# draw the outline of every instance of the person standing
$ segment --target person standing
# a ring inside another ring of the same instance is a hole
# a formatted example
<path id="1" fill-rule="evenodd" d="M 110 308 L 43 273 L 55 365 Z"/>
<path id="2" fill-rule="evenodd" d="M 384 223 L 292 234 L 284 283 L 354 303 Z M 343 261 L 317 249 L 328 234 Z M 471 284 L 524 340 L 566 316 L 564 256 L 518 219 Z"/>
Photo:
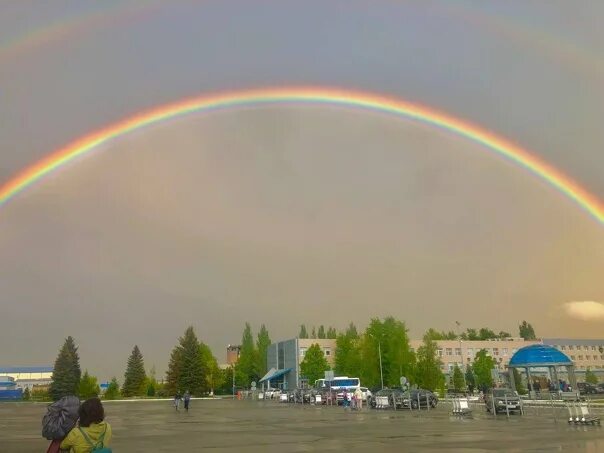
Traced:
<path id="1" fill-rule="evenodd" d="M 179 392 L 177 391 L 174 398 L 174 404 L 176 411 L 178 411 L 181 398 L 181 396 Z"/>
<path id="2" fill-rule="evenodd" d="M 355 398 L 356 402 L 356 407 L 358 410 L 362 410 L 363 402 L 363 393 L 359 387 L 357 387 L 354 393 Z"/>
<path id="3" fill-rule="evenodd" d="M 187 390 L 184 394 L 184 408 L 188 413 L 191 396 L 190 392 Z"/>
<path id="4" fill-rule="evenodd" d="M 86 453 L 102 449 L 110 453 L 111 449 L 109 447 L 112 436 L 111 426 L 104 421 L 104 409 L 99 398 L 94 397 L 87 400 L 79 407 L 79 421 L 78 426 L 73 428 L 61 443 L 60 450 L 67 450 L 73 453 Z"/>

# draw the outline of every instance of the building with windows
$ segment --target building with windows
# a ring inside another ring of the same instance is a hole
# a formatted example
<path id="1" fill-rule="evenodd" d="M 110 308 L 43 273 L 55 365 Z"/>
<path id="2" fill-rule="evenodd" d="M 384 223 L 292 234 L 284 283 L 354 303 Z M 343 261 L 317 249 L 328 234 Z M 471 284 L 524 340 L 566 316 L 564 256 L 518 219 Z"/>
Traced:
<path id="1" fill-rule="evenodd" d="M 34 367 L 0 367 L 0 375 L 10 377 L 15 383 L 17 387 L 23 389 L 28 388 L 31 390 L 34 386 L 45 387 L 51 384 L 53 368 L 52 366 L 36 366 Z"/>
<path id="2" fill-rule="evenodd" d="M 268 385 L 269 381 L 271 387 L 290 389 L 300 386 L 303 377 L 300 372 L 300 364 L 303 360 L 308 348 L 314 344 L 318 344 L 321 348 L 329 365 L 333 368 L 334 362 L 336 343 L 336 339 L 306 339 L 294 338 L 271 344 L 268 348 L 267 353 L 267 366 L 270 371 L 259 381 Z M 311 385 L 315 383 L 308 383 Z"/>
<path id="3" fill-rule="evenodd" d="M 240 356 L 241 346 L 239 345 L 229 345 L 227 346 L 226 357 L 226 361 L 227 365 L 231 365 L 236 364 Z"/>
<path id="4" fill-rule="evenodd" d="M 544 338 L 543 344 L 551 346 L 563 353 L 571 359 L 575 366 L 575 372 L 578 381 L 582 382 L 585 378 L 585 374 L 588 369 L 594 372 L 600 381 L 604 381 L 604 339 L 580 339 L 558 338 Z"/>
<path id="5" fill-rule="evenodd" d="M 441 369 L 443 373 L 447 374 L 453 371 L 456 364 L 463 369 L 468 365 L 472 363 L 477 353 L 483 349 L 496 361 L 498 370 L 504 372 L 511 358 L 520 348 L 534 344 L 541 344 L 541 340 L 525 340 L 521 338 L 507 338 L 505 339 L 496 339 L 479 341 L 461 340 L 440 340 L 436 341 L 438 348 L 437 353 L 442 363 Z M 424 344 L 422 340 L 410 340 L 411 348 L 415 351 Z"/>

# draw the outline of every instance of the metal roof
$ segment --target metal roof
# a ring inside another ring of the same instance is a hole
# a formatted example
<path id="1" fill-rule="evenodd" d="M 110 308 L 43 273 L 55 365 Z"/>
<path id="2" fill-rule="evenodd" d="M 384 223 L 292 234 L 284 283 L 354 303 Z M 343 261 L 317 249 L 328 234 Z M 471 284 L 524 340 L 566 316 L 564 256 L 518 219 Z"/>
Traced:
<path id="1" fill-rule="evenodd" d="M 509 363 L 510 366 L 535 366 L 562 365 L 572 365 L 573 363 L 570 358 L 560 351 L 553 347 L 541 344 L 537 344 L 524 347 L 518 350 L 512 357 Z"/>
<path id="2" fill-rule="evenodd" d="M 11 374 L 20 373 L 46 373 L 54 371 L 52 366 L 30 366 L 28 367 L 0 367 L 0 374 L 7 373 Z"/>
<path id="3" fill-rule="evenodd" d="M 261 379 L 260 379 L 259 383 L 272 380 L 282 376 L 292 370 L 292 368 L 285 369 L 279 370 L 273 368 Z"/>

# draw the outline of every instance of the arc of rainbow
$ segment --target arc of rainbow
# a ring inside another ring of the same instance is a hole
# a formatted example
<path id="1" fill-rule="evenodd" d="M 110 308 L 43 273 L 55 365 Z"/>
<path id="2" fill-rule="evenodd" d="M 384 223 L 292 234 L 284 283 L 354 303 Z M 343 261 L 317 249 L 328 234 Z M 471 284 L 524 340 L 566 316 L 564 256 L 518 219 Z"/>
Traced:
<path id="1" fill-rule="evenodd" d="M 0 207 L 28 187 L 77 158 L 91 152 L 103 144 L 136 130 L 167 120 L 193 113 L 241 107 L 283 104 L 324 104 L 352 108 L 358 108 L 392 115 L 417 121 L 443 129 L 483 145 L 487 149 L 519 165 L 547 182 L 586 211 L 601 224 L 604 224 L 604 207 L 600 200 L 571 179 L 533 154 L 508 141 L 469 123 L 429 108 L 397 99 L 368 93 L 329 88 L 290 87 L 286 88 L 268 88 L 230 92 L 186 99 L 180 102 L 162 106 L 126 119 L 83 137 L 52 153 L 19 173 L 0 187 Z"/>

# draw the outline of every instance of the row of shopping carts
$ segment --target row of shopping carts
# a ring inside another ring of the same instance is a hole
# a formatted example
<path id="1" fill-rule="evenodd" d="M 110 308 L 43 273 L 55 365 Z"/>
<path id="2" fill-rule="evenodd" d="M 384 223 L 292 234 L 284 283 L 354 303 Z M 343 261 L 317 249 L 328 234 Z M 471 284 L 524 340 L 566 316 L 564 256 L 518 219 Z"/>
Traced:
<path id="1" fill-rule="evenodd" d="M 568 422 L 570 424 L 581 424 L 585 425 L 589 424 L 594 425 L 600 425 L 600 417 L 592 413 L 587 402 L 567 402 L 566 404 L 568 411 L 569 415 Z"/>

